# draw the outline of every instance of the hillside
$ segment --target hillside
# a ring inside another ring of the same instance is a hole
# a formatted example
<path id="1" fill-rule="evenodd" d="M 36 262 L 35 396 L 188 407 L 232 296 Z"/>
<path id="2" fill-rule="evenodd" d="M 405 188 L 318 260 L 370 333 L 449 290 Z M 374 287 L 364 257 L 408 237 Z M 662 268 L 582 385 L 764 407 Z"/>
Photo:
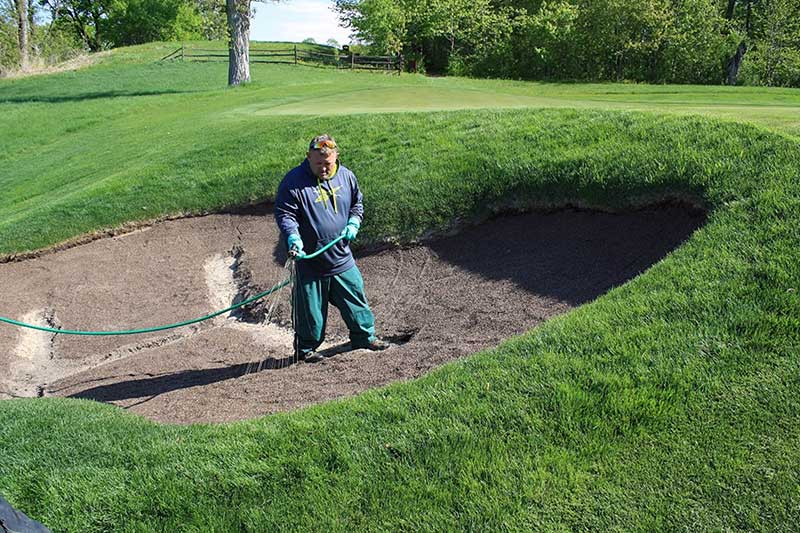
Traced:
<path id="1" fill-rule="evenodd" d="M 441 235 L 488 228 L 486 221 L 499 215 L 574 207 L 614 214 L 678 203 L 703 210 L 705 223 L 640 275 L 495 346 L 452 361 L 418 378 L 295 411 L 226 424 L 162 425 L 98 401 L 59 398 L 0 401 L 0 492 L 14 505 L 57 531 L 410 530 L 791 530 L 800 519 L 800 399 L 798 393 L 800 334 L 800 91 L 786 90 L 625 85 L 564 85 L 387 75 L 298 66 L 257 65 L 250 85 L 227 90 L 224 65 L 151 61 L 171 51 L 167 43 L 117 51 L 86 70 L 0 82 L 0 254 L 25 253 L 126 223 L 268 205 L 284 172 L 302 159 L 306 140 L 319 131 L 333 132 L 342 147 L 342 160 L 358 174 L 367 200 L 361 250 L 439 245 Z M 490 316 L 496 307 L 475 305 L 452 312 Z M 495 233 L 486 233 L 472 254 L 485 254 Z M 537 292 L 513 276 L 508 290 Z M 413 312 L 397 297 L 396 312 Z M 526 232 L 516 229 L 513 236 L 524 246 Z M 41 265 L 31 258 L 11 266 Z M 0 335 L 16 335 L 3 323 Z"/>

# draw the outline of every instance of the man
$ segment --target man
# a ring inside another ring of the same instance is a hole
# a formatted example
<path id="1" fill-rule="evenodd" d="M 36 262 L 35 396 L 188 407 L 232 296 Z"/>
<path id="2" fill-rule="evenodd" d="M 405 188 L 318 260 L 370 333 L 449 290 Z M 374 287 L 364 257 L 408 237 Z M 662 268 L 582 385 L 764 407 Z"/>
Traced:
<path id="1" fill-rule="evenodd" d="M 295 354 L 299 360 L 306 360 L 324 341 L 329 302 L 339 309 L 350 333 L 351 347 L 355 349 L 365 348 L 373 351 L 386 349 L 389 345 L 375 337 L 374 318 L 365 295 L 362 276 L 355 263 L 348 243 L 356 238 L 363 218 L 362 197 L 355 174 L 339 163 L 337 143 L 330 135 L 318 135 L 310 142 L 306 159 L 284 177 L 278 188 L 275 209 L 275 218 L 291 256 L 295 257 L 297 277 L 292 296 Z M 324 253 L 312 259 L 304 260 L 304 256 L 328 244 L 339 236 L 345 237 Z"/>

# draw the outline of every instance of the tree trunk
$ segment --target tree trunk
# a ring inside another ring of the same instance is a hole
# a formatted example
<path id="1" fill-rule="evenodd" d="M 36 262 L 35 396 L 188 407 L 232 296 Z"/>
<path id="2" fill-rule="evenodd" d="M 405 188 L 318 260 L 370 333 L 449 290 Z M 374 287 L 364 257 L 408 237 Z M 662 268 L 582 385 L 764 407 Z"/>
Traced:
<path id="1" fill-rule="evenodd" d="M 16 0 L 18 24 L 18 38 L 20 57 L 20 67 L 24 70 L 28 68 L 29 60 L 29 45 L 28 38 L 30 31 L 29 29 L 28 8 L 27 0 Z"/>
<path id="2" fill-rule="evenodd" d="M 736 85 L 737 81 L 738 73 L 742 61 L 747 49 L 746 43 L 743 40 L 739 45 L 735 54 L 729 61 L 727 67 L 727 74 L 726 81 L 727 85 Z"/>
<path id="3" fill-rule="evenodd" d="M 90 38 L 89 47 L 94 52 L 100 51 L 104 44 L 102 40 L 104 34 L 104 30 L 101 34 L 101 14 L 98 8 L 93 8 L 90 12 L 94 29 L 94 36 Z"/>
<path id="4" fill-rule="evenodd" d="M 752 0 L 747 0 L 746 10 L 745 31 L 747 36 L 750 37 L 751 32 L 752 28 L 751 24 L 752 20 Z"/>
<path id="5" fill-rule="evenodd" d="M 733 18 L 734 10 L 736 2 L 736 0 L 728 0 L 725 14 L 725 18 L 728 20 L 732 20 Z"/>
<path id="6" fill-rule="evenodd" d="M 229 69 L 228 82 L 229 86 L 236 86 L 250 81 L 249 62 L 249 40 L 250 18 L 250 0 L 226 0 L 226 7 L 229 36 Z"/>
<path id="7" fill-rule="evenodd" d="M 747 50 L 747 41 L 751 36 L 752 6 L 753 0 L 728 0 L 725 15 L 726 19 L 733 21 L 735 16 L 735 8 L 737 3 L 745 2 L 746 9 L 745 14 L 745 39 L 739 44 L 735 53 L 729 60 L 726 66 L 726 77 L 725 82 L 729 85 L 736 85 L 739 71 L 744 56 Z"/>

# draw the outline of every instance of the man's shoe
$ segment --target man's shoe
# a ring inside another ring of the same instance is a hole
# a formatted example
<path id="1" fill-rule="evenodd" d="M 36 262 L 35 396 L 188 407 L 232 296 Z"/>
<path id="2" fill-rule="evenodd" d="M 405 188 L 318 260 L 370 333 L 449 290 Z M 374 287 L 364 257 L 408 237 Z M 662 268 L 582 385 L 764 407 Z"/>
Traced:
<path id="1" fill-rule="evenodd" d="M 322 355 L 315 351 L 313 351 L 306 354 L 305 357 L 304 361 L 307 363 L 315 363 L 323 360 L 324 359 Z"/>
<path id="2" fill-rule="evenodd" d="M 362 345 L 354 345 L 352 349 L 366 349 L 372 351 L 381 351 L 386 349 L 390 347 L 390 344 L 377 338 L 370 341 L 366 344 Z"/>

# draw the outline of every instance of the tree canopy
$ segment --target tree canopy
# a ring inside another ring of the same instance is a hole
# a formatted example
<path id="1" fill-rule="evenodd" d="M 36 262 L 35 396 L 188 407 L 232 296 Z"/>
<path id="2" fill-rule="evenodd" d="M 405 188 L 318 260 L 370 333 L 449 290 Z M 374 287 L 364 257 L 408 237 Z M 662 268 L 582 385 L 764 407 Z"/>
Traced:
<path id="1" fill-rule="evenodd" d="M 137 44 L 158 40 L 221 38 L 225 36 L 225 23 L 224 4 L 215 0 L 40 0 L 50 11 L 54 21 L 71 28 L 90 50 L 95 51 L 105 48 Z"/>
<path id="2" fill-rule="evenodd" d="M 403 53 L 410 68 L 440 73 L 532 79 L 641 81 L 671 83 L 721 83 L 725 81 L 758 84 L 800 86 L 800 2 L 792 0 L 563 0 L 334 0 L 340 20 L 351 29 L 358 40 L 369 44 L 375 53 Z"/>

